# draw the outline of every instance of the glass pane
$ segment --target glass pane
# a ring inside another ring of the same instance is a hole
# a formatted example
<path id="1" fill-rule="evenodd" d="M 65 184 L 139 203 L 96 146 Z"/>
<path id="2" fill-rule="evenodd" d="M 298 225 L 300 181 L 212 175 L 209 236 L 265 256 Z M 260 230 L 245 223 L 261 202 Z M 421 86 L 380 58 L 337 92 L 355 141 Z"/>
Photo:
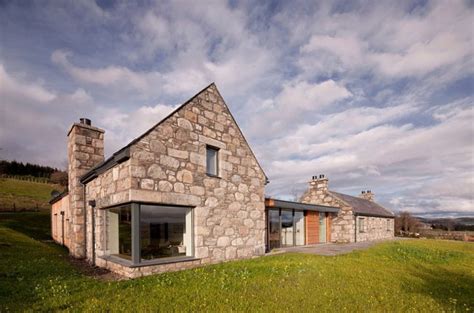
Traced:
<path id="1" fill-rule="evenodd" d="M 277 210 L 269 210 L 268 212 L 269 228 L 268 237 L 269 235 L 269 249 L 279 248 L 280 246 L 280 224 L 279 211 Z"/>
<path id="2" fill-rule="evenodd" d="M 217 177 L 217 155 L 218 151 L 215 149 L 209 148 L 208 146 L 207 151 L 206 159 L 207 165 L 207 173 L 212 175 L 216 175 Z"/>
<path id="3" fill-rule="evenodd" d="M 281 242 L 282 246 L 293 246 L 293 216 L 292 211 L 286 211 L 282 210 L 281 213 Z"/>
<path id="4" fill-rule="evenodd" d="M 130 205 L 120 207 L 111 209 L 107 211 L 107 249 L 109 254 L 130 260 L 132 251 L 131 245 L 132 241 L 131 236 L 132 238 L 131 210 Z"/>
<path id="5" fill-rule="evenodd" d="M 325 213 L 322 213 L 321 211 L 320 216 L 319 234 L 319 239 L 320 243 L 325 243 L 326 241 L 326 218 Z"/>
<path id="6" fill-rule="evenodd" d="M 169 257 L 192 255 L 191 242 L 191 209 L 187 208 L 146 205 L 141 205 L 140 210 L 140 229 L 141 259 L 148 260 Z"/>
<path id="7" fill-rule="evenodd" d="M 305 245 L 305 227 L 304 216 L 304 212 L 300 211 L 295 211 L 294 217 L 296 234 L 295 235 L 295 245 L 299 246 L 304 245 Z"/>

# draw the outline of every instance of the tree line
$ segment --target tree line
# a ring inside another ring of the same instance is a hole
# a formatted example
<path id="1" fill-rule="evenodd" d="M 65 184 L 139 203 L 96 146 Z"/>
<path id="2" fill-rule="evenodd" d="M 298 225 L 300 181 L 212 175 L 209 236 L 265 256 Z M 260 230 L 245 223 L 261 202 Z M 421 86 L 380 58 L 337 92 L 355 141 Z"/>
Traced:
<path id="1" fill-rule="evenodd" d="M 400 212 L 395 218 L 395 230 L 396 234 L 410 234 L 417 233 L 423 230 L 430 229 L 436 230 L 453 231 L 474 231 L 474 225 L 470 224 L 465 224 L 458 221 L 458 219 L 448 218 L 441 218 L 429 220 L 421 219 L 416 217 L 412 215 L 408 212 Z"/>
<path id="2" fill-rule="evenodd" d="M 4 160 L 0 160 L 0 176 L 11 177 L 24 177 L 45 178 L 49 182 L 63 185 L 67 185 L 67 172 L 48 166 L 44 166 L 36 164 L 19 162 L 15 160 L 11 161 Z"/>

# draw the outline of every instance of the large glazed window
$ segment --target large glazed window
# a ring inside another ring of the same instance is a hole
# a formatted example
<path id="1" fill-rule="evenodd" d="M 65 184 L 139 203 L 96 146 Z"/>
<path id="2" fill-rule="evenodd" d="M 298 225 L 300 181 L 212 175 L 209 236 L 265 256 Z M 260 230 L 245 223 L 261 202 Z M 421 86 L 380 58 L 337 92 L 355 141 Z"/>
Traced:
<path id="1" fill-rule="evenodd" d="M 108 230 L 107 243 L 107 249 L 110 255 L 112 255 L 131 260 L 132 252 L 132 218 L 130 205 L 126 205 L 108 210 L 107 213 Z"/>
<path id="2" fill-rule="evenodd" d="M 132 265 L 148 264 L 153 263 L 168 262 L 167 258 L 188 258 L 194 255 L 193 249 L 192 226 L 192 209 L 188 207 L 168 206 L 132 203 L 108 209 L 106 215 L 107 219 L 106 232 L 106 249 L 105 254 L 108 256 L 122 259 L 115 261 L 120 261 Z"/>
<path id="3" fill-rule="evenodd" d="M 148 260 L 170 257 L 187 256 L 192 256 L 191 243 L 191 209 L 180 207 L 171 207 L 148 205 L 140 205 L 140 233 L 141 259 Z"/>

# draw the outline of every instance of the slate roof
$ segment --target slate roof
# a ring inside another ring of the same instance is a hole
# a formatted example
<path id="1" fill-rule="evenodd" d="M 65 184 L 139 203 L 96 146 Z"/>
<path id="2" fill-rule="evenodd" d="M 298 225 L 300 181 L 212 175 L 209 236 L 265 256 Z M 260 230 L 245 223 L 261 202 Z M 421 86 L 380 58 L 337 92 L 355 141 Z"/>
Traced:
<path id="1" fill-rule="evenodd" d="M 394 214 L 389 210 L 374 202 L 364 199 L 332 191 L 329 192 L 336 197 L 345 202 L 352 207 L 354 212 L 358 215 L 370 216 L 383 217 L 394 217 Z"/>

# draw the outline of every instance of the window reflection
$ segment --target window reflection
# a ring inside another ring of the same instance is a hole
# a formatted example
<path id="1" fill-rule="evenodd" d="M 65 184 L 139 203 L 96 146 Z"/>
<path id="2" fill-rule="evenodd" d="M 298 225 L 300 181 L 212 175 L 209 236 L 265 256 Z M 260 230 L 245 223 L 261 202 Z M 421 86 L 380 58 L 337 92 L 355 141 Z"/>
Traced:
<path id="1" fill-rule="evenodd" d="M 131 259 L 132 247 L 132 241 L 131 210 L 130 205 L 126 206 L 123 206 L 111 209 L 107 211 L 108 229 L 107 248 L 110 255 L 115 255 L 127 259 Z"/>
<path id="2" fill-rule="evenodd" d="M 168 207 L 148 205 L 142 205 L 140 209 L 140 228 L 141 258 L 145 260 L 150 260 L 160 258 L 192 255 L 191 246 L 191 210 L 187 208 L 177 207 Z"/>

